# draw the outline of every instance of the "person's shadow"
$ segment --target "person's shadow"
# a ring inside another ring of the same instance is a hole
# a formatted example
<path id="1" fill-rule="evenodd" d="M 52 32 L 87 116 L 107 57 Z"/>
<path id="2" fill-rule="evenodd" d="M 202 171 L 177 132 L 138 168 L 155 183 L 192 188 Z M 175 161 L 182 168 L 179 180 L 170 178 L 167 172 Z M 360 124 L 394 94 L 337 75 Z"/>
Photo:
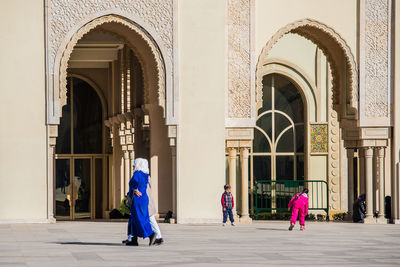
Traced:
<path id="1" fill-rule="evenodd" d="M 288 231 L 286 227 L 285 229 L 279 228 L 257 228 L 255 229 L 260 230 L 275 231 Z"/>
<path id="2" fill-rule="evenodd" d="M 73 242 L 55 242 L 56 244 L 65 245 L 85 245 L 102 246 L 123 246 L 124 244 L 115 243 L 97 242 L 79 242 L 75 241 Z"/>

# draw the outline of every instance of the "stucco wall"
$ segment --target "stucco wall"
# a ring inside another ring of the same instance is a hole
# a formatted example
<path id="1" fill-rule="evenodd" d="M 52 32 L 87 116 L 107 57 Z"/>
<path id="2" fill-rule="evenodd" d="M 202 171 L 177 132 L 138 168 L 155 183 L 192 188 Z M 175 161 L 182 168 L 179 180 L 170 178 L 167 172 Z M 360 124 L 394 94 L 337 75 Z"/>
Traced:
<path id="1" fill-rule="evenodd" d="M 15 220 L 37 221 L 46 220 L 47 214 L 46 158 L 45 97 L 44 14 L 43 0 L 33 0 L 29 1 L 17 0 L 15 1 L 1 1 L 0 5 L 3 12 L 0 18 L 0 29 L 1 53 L 0 68 L 1 72 L 0 89 L 0 149 L 0 221 Z"/>
<path id="2" fill-rule="evenodd" d="M 226 50 L 225 27 L 225 18 L 226 10 L 225 1 L 205 0 L 195 0 L 191 1 L 178 1 L 178 17 L 179 27 L 178 36 L 180 115 L 180 124 L 178 128 L 177 153 L 177 197 L 178 223 L 193 222 L 219 222 L 221 217 L 220 198 L 225 180 L 225 159 L 224 154 L 225 146 L 224 142 L 225 134 L 224 126 L 225 104 Z"/>
<path id="3" fill-rule="evenodd" d="M 395 7 L 395 17 L 394 42 L 395 46 L 393 50 L 394 54 L 394 62 L 393 81 L 394 83 L 393 88 L 394 94 L 393 98 L 394 108 L 394 125 L 392 149 L 393 149 L 392 155 L 387 155 L 387 156 L 392 156 L 392 190 L 391 196 L 393 197 L 392 202 L 392 213 L 396 223 L 400 224 L 400 203 L 399 199 L 400 185 L 399 181 L 400 171 L 400 164 L 399 160 L 400 150 L 400 3 L 396 0 Z"/>

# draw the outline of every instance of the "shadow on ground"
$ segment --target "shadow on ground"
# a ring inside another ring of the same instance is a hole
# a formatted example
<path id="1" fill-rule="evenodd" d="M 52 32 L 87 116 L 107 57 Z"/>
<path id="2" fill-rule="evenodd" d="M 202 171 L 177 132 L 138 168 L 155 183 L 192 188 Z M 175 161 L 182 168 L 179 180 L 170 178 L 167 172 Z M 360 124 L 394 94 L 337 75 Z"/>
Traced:
<path id="1" fill-rule="evenodd" d="M 255 229 L 260 230 L 275 231 L 288 231 L 285 227 L 284 229 L 282 228 L 257 228 Z"/>
<path id="2" fill-rule="evenodd" d="M 98 246 L 123 246 L 123 244 L 114 243 L 96 242 L 56 242 L 56 244 L 65 245 L 81 245 Z"/>

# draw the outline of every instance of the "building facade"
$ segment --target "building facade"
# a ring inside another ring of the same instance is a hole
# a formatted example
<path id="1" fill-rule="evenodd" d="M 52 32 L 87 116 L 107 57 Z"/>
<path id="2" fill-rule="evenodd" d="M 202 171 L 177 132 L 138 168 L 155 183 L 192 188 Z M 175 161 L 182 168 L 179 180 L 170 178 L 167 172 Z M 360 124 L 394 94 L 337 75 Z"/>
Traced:
<path id="1" fill-rule="evenodd" d="M 108 1 L 88 0 L 55 0 L 5 1 L 0 2 L 5 14 L 1 18 L 1 59 L 0 105 L 2 109 L 0 140 L 0 222 L 52 222 L 56 220 L 105 219 L 111 210 L 117 208 L 127 191 L 134 158 L 143 157 L 149 160 L 156 204 L 160 217 L 172 210 L 177 223 L 198 223 L 219 222 L 221 218 L 220 197 L 225 183 L 230 183 L 238 204 L 235 212 L 242 222 L 249 222 L 258 208 L 274 213 L 286 204 L 277 203 L 301 187 L 308 186 L 315 213 L 327 212 L 331 214 L 349 212 L 357 195 L 366 193 L 368 223 L 385 223 L 385 198 L 390 197 L 390 214 L 386 212 L 391 222 L 400 223 L 400 185 L 399 174 L 400 138 L 400 39 L 400 5 L 392 0 L 284 1 L 262 0 L 119 0 Z"/>

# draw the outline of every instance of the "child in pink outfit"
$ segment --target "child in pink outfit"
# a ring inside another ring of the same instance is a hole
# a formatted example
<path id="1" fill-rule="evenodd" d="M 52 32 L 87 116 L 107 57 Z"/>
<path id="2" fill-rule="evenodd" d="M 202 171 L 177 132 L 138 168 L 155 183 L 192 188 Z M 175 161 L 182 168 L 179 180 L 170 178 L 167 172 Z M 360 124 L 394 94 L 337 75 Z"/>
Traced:
<path id="1" fill-rule="evenodd" d="M 290 201 L 288 205 L 289 211 L 291 207 L 292 209 L 292 215 L 291 217 L 289 230 L 291 231 L 293 229 L 297 219 L 297 218 L 300 211 L 300 219 L 299 217 L 300 225 L 300 230 L 304 230 L 305 228 L 305 218 L 308 212 L 308 189 L 304 188 L 302 192 L 303 193 L 297 193 Z"/>

